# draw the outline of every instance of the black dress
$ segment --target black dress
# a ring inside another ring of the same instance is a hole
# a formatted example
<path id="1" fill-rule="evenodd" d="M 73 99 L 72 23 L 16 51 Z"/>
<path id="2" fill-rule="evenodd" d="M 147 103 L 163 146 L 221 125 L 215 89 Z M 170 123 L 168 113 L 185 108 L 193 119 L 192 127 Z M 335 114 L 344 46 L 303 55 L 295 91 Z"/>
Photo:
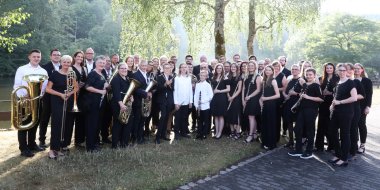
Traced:
<path id="1" fill-rule="evenodd" d="M 277 99 L 273 99 L 271 100 L 264 101 L 263 105 L 262 116 L 262 145 L 267 147 L 270 149 L 272 149 L 276 147 L 276 133 L 275 135 L 276 129 L 276 124 L 277 120 L 273 118 L 276 118 L 277 110 L 276 112 Z M 264 85 L 263 93 L 263 97 L 269 97 L 275 95 L 274 87 L 271 85 L 266 86 Z"/>
<path id="2" fill-rule="evenodd" d="M 358 143 L 357 145 L 358 139 L 358 126 L 361 113 L 360 101 L 356 101 L 353 103 L 354 111 L 354 115 L 351 123 L 350 136 L 351 143 L 350 150 L 350 154 L 354 156 L 355 156 L 358 149 Z M 367 96 L 365 94 L 364 88 L 360 80 L 356 79 L 354 79 L 354 85 L 357 91 L 358 96 L 359 95 L 362 95 L 363 97 Z"/>
<path id="3" fill-rule="evenodd" d="M 51 95 L 51 109 L 52 113 L 51 120 L 51 150 L 60 150 L 61 147 L 65 147 L 69 145 L 70 140 L 73 127 L 73 117 L 70 111 L 73 106 L 73 95 L 67 100 L 66 115 L 65 124 L 62 130 L 62 124 L 63 108 L 64 100 L 59 96 Z M 49 81 L 53 83 L 52 89 L 63 94 L 67 88 L 67 75 L 60 74 L 58 71 L 54 71 L 49 79 Z M 61 142 L 61 132 L 63 129 L 63 142 Z"/>
<path id="4" fill-rule="evenodd" d="M 367 107 L 371 107 L 372 101 L 373 90 L 373 86 L 372 82 L 369 78 L 363 77 L 361 81 L 362 84 L 366 95 L 364 99 L 362 100 L 360 100 L 361 114 L 359 121 L 359 126 L 360 142 L 363 143 L 361 144 L 366 143 L 367 133 L 366 119 L 367 115 L 364 112 L 366 108 Z"/>
<path id="5" fill-rule="evenodd" d="M 245 115 L 253 115 L 255 116 L 260 114 L 260 110 L 259 99 L 261 95 L 259 92 L 257 95 L 249 99 L 246 105 L 245 110 L 243 110 Z M 258 76 L 257 74 L 255 77 L 254 76 L 255 75 L 249 75 L 245 81 L 244 82 L 245 87 L 244 94 L 245 97 L 248 96 L 254 92 L 257 88 L 256 80 Z M 253 76 L 254 77 L 254 78 L 252 81 Z"/>
<path id="6" fill-rule="evenodd" d="M 75 144 L 78 145 L 84 142 L 85 140 L 85 115 L 83 112 L 79 112 L 74 114 L 75 129 L 74 134 Z M 78 86 L 80 82 L 86 83 L 87 77 L 85 70 L 86 69 L 82 67 L 82 71 L 77 70 L 74 66 L 72 68 L 76 75 L 78 84 Z M 77 99 L 77 103 L 79 110 L 83 110 L 84 95 L 86 92 L 85 88 L 83 87 L 82 87 L 77 94 L 78 94 Z"/>
<path id="7" fill-rule="evenodd" d="M 234 125 L 238 125 L 240 124 L 241 110 L 242 105 L 241 96 L 241 92 L 239 95 L 234 98 L 229 109 L 227 111 L 227 115 L 228 123 Z M 229 95 L 232 97 L 235 91 L 238 87 L 238 83 L 243 80 L 239 77 L 241 76 L 237 76 L 235 77 L 231 77 L 230 82 L 230 90 Z"/>
<path id="8" fill-rule="evenodd" d="M 293 95 L 289 97 L 289 99 L 285 102 L 283 111 L 284 115 L 284 123 L 286 123 L 288 124 L 296 121 L 297 117 L 296 113 L 291 112 L 291 109 L 295 103 L 296 103 L 299 98 L 299 95 Z M 290 90 L 294 90 L 296 93 L 300 93 L 302 89 L 302 87 L 299 82 L 299 78 L 296 79 L 294 78 L 289 81 L 289 82 L 286 89 L 285 88 L 285 93 L 288 94 Z"/>
<path id="9" fill-rule="evenodd" d="M 228 104 L 228 100 L 227 93 L 216 93 L 218 94 L 214 94 L 210 104 L 211 112 L 212 116 L 225 116 L 227 109 Z M 218 90 L 222 90 L 226 89 L 226 86 L 229 85 L 227 80 L 221 79 L 221 81 L 212 80 L 211 83 L 212 88 L 213 90 L 217 87 Z M 219 86 L 218 84 L 219 82 Z"/>

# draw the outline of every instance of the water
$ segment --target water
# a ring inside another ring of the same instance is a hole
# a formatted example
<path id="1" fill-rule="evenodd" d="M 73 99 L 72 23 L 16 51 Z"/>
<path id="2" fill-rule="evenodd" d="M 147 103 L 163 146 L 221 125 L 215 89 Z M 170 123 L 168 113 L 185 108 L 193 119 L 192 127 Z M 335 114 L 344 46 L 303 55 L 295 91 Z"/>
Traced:
<path id="1" fill-rule="evenodd" d="M 3 101 L 6 100 L 10 100 L 11 94 L 11 93 L 13 89 L 14 78 L 12 77 L 7 77 L 5 78 L 0 78 L 0 112 L 9 111 L 10 111 L 11 107 L 10 106 L 10 102 L 8 101 Z"/>

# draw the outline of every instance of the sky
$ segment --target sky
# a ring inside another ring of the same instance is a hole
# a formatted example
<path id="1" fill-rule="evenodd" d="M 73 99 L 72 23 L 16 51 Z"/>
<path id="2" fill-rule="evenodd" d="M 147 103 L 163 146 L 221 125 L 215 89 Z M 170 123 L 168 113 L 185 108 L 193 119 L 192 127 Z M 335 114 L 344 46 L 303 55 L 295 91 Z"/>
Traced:
<path id="1" fill-rule="evenodd" d="M 375 14 L 379 15 L 380 13 L 380 0 L 325 0 L 322 4 L 321 10 L 322 14 L 325 13 L 349 13 L 355 15 L 371 15 Z"/>

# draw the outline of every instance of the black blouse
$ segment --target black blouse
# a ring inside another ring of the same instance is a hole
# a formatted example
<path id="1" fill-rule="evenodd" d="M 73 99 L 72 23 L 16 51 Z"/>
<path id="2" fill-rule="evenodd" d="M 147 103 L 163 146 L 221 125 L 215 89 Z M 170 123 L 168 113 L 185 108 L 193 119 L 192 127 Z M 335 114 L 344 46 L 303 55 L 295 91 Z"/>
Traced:
<path id="1" fill-rule="evenodd" d="M 336 88 L 334 89 L 335 99 L 339 101 L 352 97 L 350 93 L 353 88 L 355 88 L 354 81 L 349 79 L 345 82 L 340 84 L 337 84 Z M 352 103 L 349 103 L 345 104 L 340 104 L 335 106 L 335 110 L 338 112 L 353 112 L 353 105 Z"/>
<path id="2" fill-rule="evenodd" d="M 88 76 L 85 87 L 91 87 L 95 88 L 99 90 L 103 90 L 104 89 L 104 85 L 106 81 L 105 77 L 101 74 L 100 75 L 94 70 L 88 74 Z M 96 102 L 94 103 L 100 103 L 100 98 L 101 100 L 102 95 L 98 93 L 95 93 L 89 92 L 90 96 L 94 99 L 91 99 Z"/>
<path id="3" fill-rule="evenodd" d="M 322 99 L 323 98 L 322 95 L 320 87 L 320 85 L 316 83 L 314 83 L 307 85 L 308 84 L 304 84 L 306 85 L 305 91 L 306 95 L 313 97 L 318 97 Z M 319 102 L 313 101 L 308 99 L 304 99 L 301 101 L 300 108 L 307 108 L 318 109 L 319 105 Z"/>
<path id="4" fill-rule="evenodd" d="M 248 96 L 254 92 L 257 88 L 256 80 L 258 76 L 257 74 L 253 80 L 254 75 L 252 73 L 251 75 L 247 75 L 249 76 L 244 81 L 244 96 Z"/>
<path id="5" fill-rule="evenodd" d="M 118 103 L 119 101 L 123 101 L 123 99 L 129 87 L 130 83 L 128 79 L 124 79 L 118 74 L 116 74 L 116 75 L 113 79 L 111 83 L 113 95 L 112 101 L 115 103 Z"/>
<path id="6" fill-rule="evenodd" d="M 366 106 L 371 107 L 372 101 L 373 90 L 373 86 L 372 82 L 369 78 L 363 77 L 361 81 L 361 83 L 364 89 L 365 94 L 365 98 L 364 99 L 360 101 L 360 105 L 363 110 Z"/>
<path id="7" fill-rule="evenodd" d="M 61 74 L 61 73 L 57 71 L 53 71 L 53 72 L 49 78 L 48 80 L 52 82 L 53 83 L 52 88 L 54 90 L 61 93 L 65 93 L 64 92 L 67 88 L 67 75 Z"/>

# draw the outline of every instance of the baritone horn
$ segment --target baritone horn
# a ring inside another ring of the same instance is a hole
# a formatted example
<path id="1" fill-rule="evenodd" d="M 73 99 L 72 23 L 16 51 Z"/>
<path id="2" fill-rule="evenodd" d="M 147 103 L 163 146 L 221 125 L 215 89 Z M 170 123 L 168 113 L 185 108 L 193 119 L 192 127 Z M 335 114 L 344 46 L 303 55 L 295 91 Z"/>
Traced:
<path id="1" fill-rule="evenodd" d="M 18 130 L 26 130 L 31 128 L 35 126 L 39 119 L 39 106 L 41 95 L 40 97 L 41 91 L 41 86 L 44 81 L 48 79 L 48 76 L 40 74 L 31 74 L 23 76 L 23 80 L 27 82 L 29 86 L 20 86 L 12 91 L 11 96 L 11 122 L 13 127 Z M 26 90 L 27 94 L 24 96 L 18 97 L 16 92 L 20 90 Z M 22 122 L 27 120 L 31 116 L 31 121 L 26 124 L 22 124 Z"/>
<path id="2" fill-rule="evenodd" d="M 128 92 L 126 92 L 122 102 L 123 102 L 124 105 L 127 106 L 126 110 L 124 111 L 120 111 L 119 117 L 118 118 L 121 123 L 126 124 L 127 124 L 132 110 L 132 103 L 130 100 L 130 98 L 133 93 L 141 84 L 136 80 L 131 78 L 129 87 L 127 91 Z"/>
<path id="3" fill-rule="evenodd" d="M 147 97 L 147 98 L 142 100 L 142 114 L 144 117 L 148 117 L 149 116 L 151 112 L 152 102 L 152 98 Z M 151 80 L 145 90 L 146 93 L 147 91 L 147 93 L 158 83 L 154 80 Z"/>

